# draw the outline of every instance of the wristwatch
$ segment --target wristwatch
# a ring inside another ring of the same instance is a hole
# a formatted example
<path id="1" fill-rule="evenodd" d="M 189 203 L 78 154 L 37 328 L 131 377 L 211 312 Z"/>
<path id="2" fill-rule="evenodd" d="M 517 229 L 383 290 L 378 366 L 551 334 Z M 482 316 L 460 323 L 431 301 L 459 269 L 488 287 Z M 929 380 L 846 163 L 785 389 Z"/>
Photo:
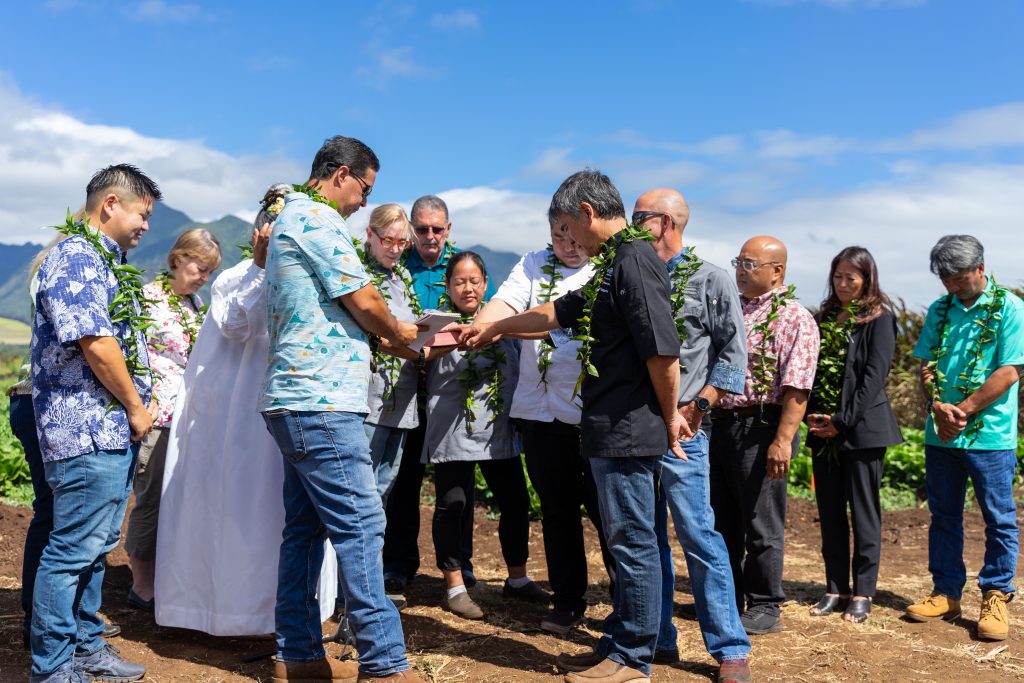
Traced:
<path id="1" fill-rule="evenodd" d="M 694 401 L 695 407 L 702 412 L 706 413 L 711 407 L 711 402 L 706 398 L 702 396 L 698 396 Z"/>

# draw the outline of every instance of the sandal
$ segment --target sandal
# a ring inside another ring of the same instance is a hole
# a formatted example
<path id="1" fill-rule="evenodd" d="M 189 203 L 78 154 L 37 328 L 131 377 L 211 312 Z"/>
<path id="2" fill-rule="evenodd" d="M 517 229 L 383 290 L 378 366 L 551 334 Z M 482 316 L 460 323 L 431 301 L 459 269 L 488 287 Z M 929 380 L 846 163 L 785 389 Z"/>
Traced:
<path id="1" fill-rule="evenodd" d="M 862 623 L 867 620 L 871 610 L 872 598 L 856 598 L 851 600 L 843 615 L 844 620 L 854 623 Z"/>
<path id="2" fill-rule="evenodd" d="M 837 594 L 825 594 L 816 605 L 810 608 L 809 612 L 810 616 L 815 617 L 825 616 L 834 612 L 834 611 L 841 610 L 847 607 L 849 601 L 849 597 L 844 597 Z"/>

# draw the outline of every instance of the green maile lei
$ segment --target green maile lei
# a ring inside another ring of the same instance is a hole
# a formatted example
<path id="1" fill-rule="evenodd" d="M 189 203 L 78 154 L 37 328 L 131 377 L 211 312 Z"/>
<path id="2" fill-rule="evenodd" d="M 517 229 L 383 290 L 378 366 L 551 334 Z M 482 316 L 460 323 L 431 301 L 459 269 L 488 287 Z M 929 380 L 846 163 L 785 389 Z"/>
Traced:
<path id="1" fill-rule="evenodd" d="M 554 252 L 552 244 L 547 244 L 548 253 L 545 265 L 541 267 L 541 272 L 549 277 L 548 281 L 540 283 L 538 300 L 540 304 L 549 303 L 555 296 L 558 282 L 564 279 L 559 269 L 561 264 Z M 537 365 L 540 377 L 538 385 L 543 384 L 545 391 L 547 390 L 546 372 L 552 363 L 551 356 L 555 346 L 546 339 L 538 344 Z"/>
<path id="2" fill-rule="evenodd" d="M 85 222 L 76 222 L 69 209 L 65 224 L 53 227 L 69 237 L 80 236 L 95 249 L 106 262 L 117 280 L 117 294 L 107 307 L 111 322 L 127 324 L 130 333 L 126 336 L 117 338 L 123 350 L 129 376 L 152 379 L 153 375 L 151 368 L 141 362 L 139 341 L 140 337 L 144 340 L 151 329 L 156 328 L 153 319 L 144 313 L 143 305 L 154 304 L 143 295 L 142 271 L 126 263 L 120 263 L 115 253 L 107 249 L 102 243 L 98 231 L 89 229 Z M 107 412 L 121 403 L 113 396 L 107 407 Z"/>
<path id="3" fill-rule="evenodd" d="M 754 395 L 759 404 L 763 405 L 772 386 L 774 379 L 775 369 L 778 359 L 770 352 L 775 339 L 775 334 L 773 323 L 779 318 L 779 312 L 788 302 L 796 300 L 795 285 L 790 285 L 783 291 L 772 294 L 769 310 L 764 319 L 750 329 L 750 335 L 760 333 L 761 337 L 757 348 L 758 358 L 751 366 L 751 375 Z"/>
<path id="4" fill-rule="evenodd" d="M 292 184 L 292 190 L 306 195 L 313 201 L 324 204 L 332 208 L 340 214 L 339 208 L 336 202 L 329 200 L 315 187 L 305 184 Z M 249 244 L 240 243 L 235 245 L 240 249 L 241 260 L 252 259 L 254 254 L 253 246 Z M 284 203 L 284 197 L 279 197 L 272 206 L 280 205 L 277 210 L 278 214 L 283 209 Z"/>
<path id="5" fill-rule="evenodd" d="M 506 361 L 507 355 L 498 344 L 492 344 L 479 351 L 467 351 L 462 355 L 468 366 L 458 374 L 457 379 L 465 391 L 463 406 L 465 413 L 467 433 L 473 434 L 473 424 L 477 417 L 477 411 L 480 407 L 476 400 L 476 390 L 484 385 L 484 404 L 490 415 L 487 423 L 489 427 L 504 410 L 504 401 L 502 395 L 504 380 L 502 368 Z M 460 324 L 469 324 L 473 321 L 474 315 L 461 315 Z M 477 367 L 478 358 L 490 362 L 489 367 L 483 370 Z"/>
<path id="6" fill-rule="evenodd" d="M 443 255 L 436 267 L 439 267 L 442 271 L 446 271 L 448 263 L 451 257 L 455 252 L 456 247 L 454 242 L 450 240 L 446 240 L 444 244 Z M 438 308 L 442 310 L 454 308 L 448 296 L 447 290 L 443 282 L 441 282 L 442 292 L 439 298 Z"/>
<path id="7" fill-rule="evenodd" d="M 680 261 L 675 267 L 671 276 L 673 285 L 670 295 L 671 307 L 681 345 L 688 339 L 688 333 L 685 324 L 685 319 L 680 315 L 685 302 L 685 291 L 690 280 L 703 263 L 696 255 L 693 248 L 689 248 L 684 253 Z"/>
<path id="8" fill-rule="evenodd" d="M 209 306 L 199 306 L 197 300 L 194 295 L 186 295 L 192 310 L 187 313 L 181 302 L 186 298 L 174 292 L 171 283 L 173 276 L 166 270 L 161 270 L 155 281 L 167 295 L 169 306 L 178 318 L 188 338 L 188 346 L 186 355 L 190 355 L 200 328 L 207 312 Z M 153 344 L 154 348 L 161 350 L 167 347 L 157 344 Z"/>
<path id="9" fill-rule="evenodd" d="M 848 350 L 851 337 L 857 323 L 857 315 L 859 311 L 859 301 L 853 300 L 846 306 L 831 312 L 819 325 L 820 341 L 818 361 L 812 393 L 816 412 L 832 416 L 839 411 Z M 824 440 L 824 446 L 819 450 L 818 454 L 833 461 L 838 457 L 838 437 L 832 437 Z M 838 319 L 840 314 L 845 312 L 848 317 L 840 323 Z"/>
<path id="10" fill-rule="evenodd" d="M 926 386 L 934 400 L 943 400 L 944 392 L 947 388 L 960 393 L 962 400 L 974 393 L 984 382 L 984 377 L 978 377 L 979 363 L 984 360 L 986 346 L 995 343 L 1002 319 L 1002 310 L 1008 289 L 997 284 L 995 277 L 990 275 L 993 291 L 991 298 L 978 306 L 983 314 L 972 321 L 978 326 L 977 334 L 967 347 L 968 365 L 957 377 L 954 384 L 947 386 L 947 376 L 938 368 L 939 360 L 949 354 L 948 339 L 950 324 L 949 314 L 954 301 L 954 294 L 949 294 L 941 299 L 936 308 L 939 317 L 936 327 L 936 341 L 930 350 L 933 357 L 927 364 L 932 377 Z M 978 412 L 970 417 L 963 434 L 968 444 L 972 444 L 986 425 Z M 936 425 L 933 418 L 933 430 Z"/>
<path id="11" fill-rule="evenodd" d="M 579 395 L 583 382 L 587 375 L 597 378 L 599 374 L 591 360 L 593 344 L 599 341 L 591 335 L 592 312 L 602 285 L 614 266 L 617 245 L 630 243 L 637 240 L 653 241 L 653 235 L 645 228 L 627 224 L 624 229 L 604 242 L 601 251 L 589 260 L 595 269 L 595 275 L 580 290 L 584 298 L 582 314 L 575 326 L 576 335 L 571 338 L 581 343 L 576 357 L 581 363 L 581 372 L 575 385 L 572 397 L 574 399 Z"/>

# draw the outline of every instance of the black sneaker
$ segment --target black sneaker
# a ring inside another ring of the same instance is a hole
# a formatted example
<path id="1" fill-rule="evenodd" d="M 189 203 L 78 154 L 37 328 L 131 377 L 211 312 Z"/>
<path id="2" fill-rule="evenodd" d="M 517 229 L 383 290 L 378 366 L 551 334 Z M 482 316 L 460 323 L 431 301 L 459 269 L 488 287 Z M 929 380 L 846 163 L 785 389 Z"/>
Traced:
<path id="1" fill-rule="evenodd" d="M 575 626 L 582 621 L 583 615 L 583 611 L 560 607 L 555 607 L 548 615 L 543 618 L 540 624 L 540 628 L 544 631 L 558 635 L 566 635 Z"/>
<path id="2" fill-rule="evenodd" d="M 544 590 L 534 582 L 532 580 L 520 587 L 514 587 L 506 580 L 503 587 L 502 594 L 503 598 L 513 598 L 537 604 L 550 604 L 553 595 Z"/>
<path id="3" fill-rule="evenodd" d="M 105 622 L 104 629 L 101 636 L 105 639 L 115 637 L 120 635 L 122 631 L 121 627 L 116 623 L 107 619 Z"/>
<path id="4" fill-rule="evenodd" d="M 653 658 L 653 663 L 658 664 L 674 664 L 680 662 L 680 657 L 678 649 L 656 649 Z"/>
<path id="5" fill-rule="evenodd" d="M 697 621 L 698 619 L 697 611 L 695 603 L 687 603 L 679 606 L 677 610 L 677 613 L 679 617 L 686 620 Z"/>
<path id="6" fill-rule="evenodd" d="M 748 635 L 760 635 L 782 631 L 784 627 L 781 621 L 780 615 L 774 609 L 755 606 L 747 610 L 741 617 L 741 622 Z"/>
<path id="7" fill-rule="evenodd" d="M 146 670 L 144 666 L 132 663 L 120 657 L 118 649 L 109 644 L 97 651 L 87 656 L 74 655 L 74 670 L 108 682 L 117 683 L 127 683 L 144 678 Z"/>
<path id="8" fill-rule="evenodd" d="M 407 603 L 407 599 L 405 594 L 407 586 L 407 582 L 404 577 L 385 577 L 384 583 L 386 596 L 395 606 L 399 610 L 403 609 Z"/>

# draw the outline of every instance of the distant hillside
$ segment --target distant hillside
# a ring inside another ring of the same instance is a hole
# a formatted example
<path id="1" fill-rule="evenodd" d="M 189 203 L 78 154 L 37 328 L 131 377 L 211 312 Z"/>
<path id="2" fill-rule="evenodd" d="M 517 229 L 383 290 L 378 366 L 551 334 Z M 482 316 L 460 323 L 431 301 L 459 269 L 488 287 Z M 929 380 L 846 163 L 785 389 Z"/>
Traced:
<path id="1" fill-rule="evenodd" d="M 465 247 L 466 250 L 476 252 L 482 257 L 487 268 L 489 278 L 496 290 L 507 278 L 515 264 L 519 261 L 520 255 L 511 252 L 495 251 L 481 245 Z"/>

